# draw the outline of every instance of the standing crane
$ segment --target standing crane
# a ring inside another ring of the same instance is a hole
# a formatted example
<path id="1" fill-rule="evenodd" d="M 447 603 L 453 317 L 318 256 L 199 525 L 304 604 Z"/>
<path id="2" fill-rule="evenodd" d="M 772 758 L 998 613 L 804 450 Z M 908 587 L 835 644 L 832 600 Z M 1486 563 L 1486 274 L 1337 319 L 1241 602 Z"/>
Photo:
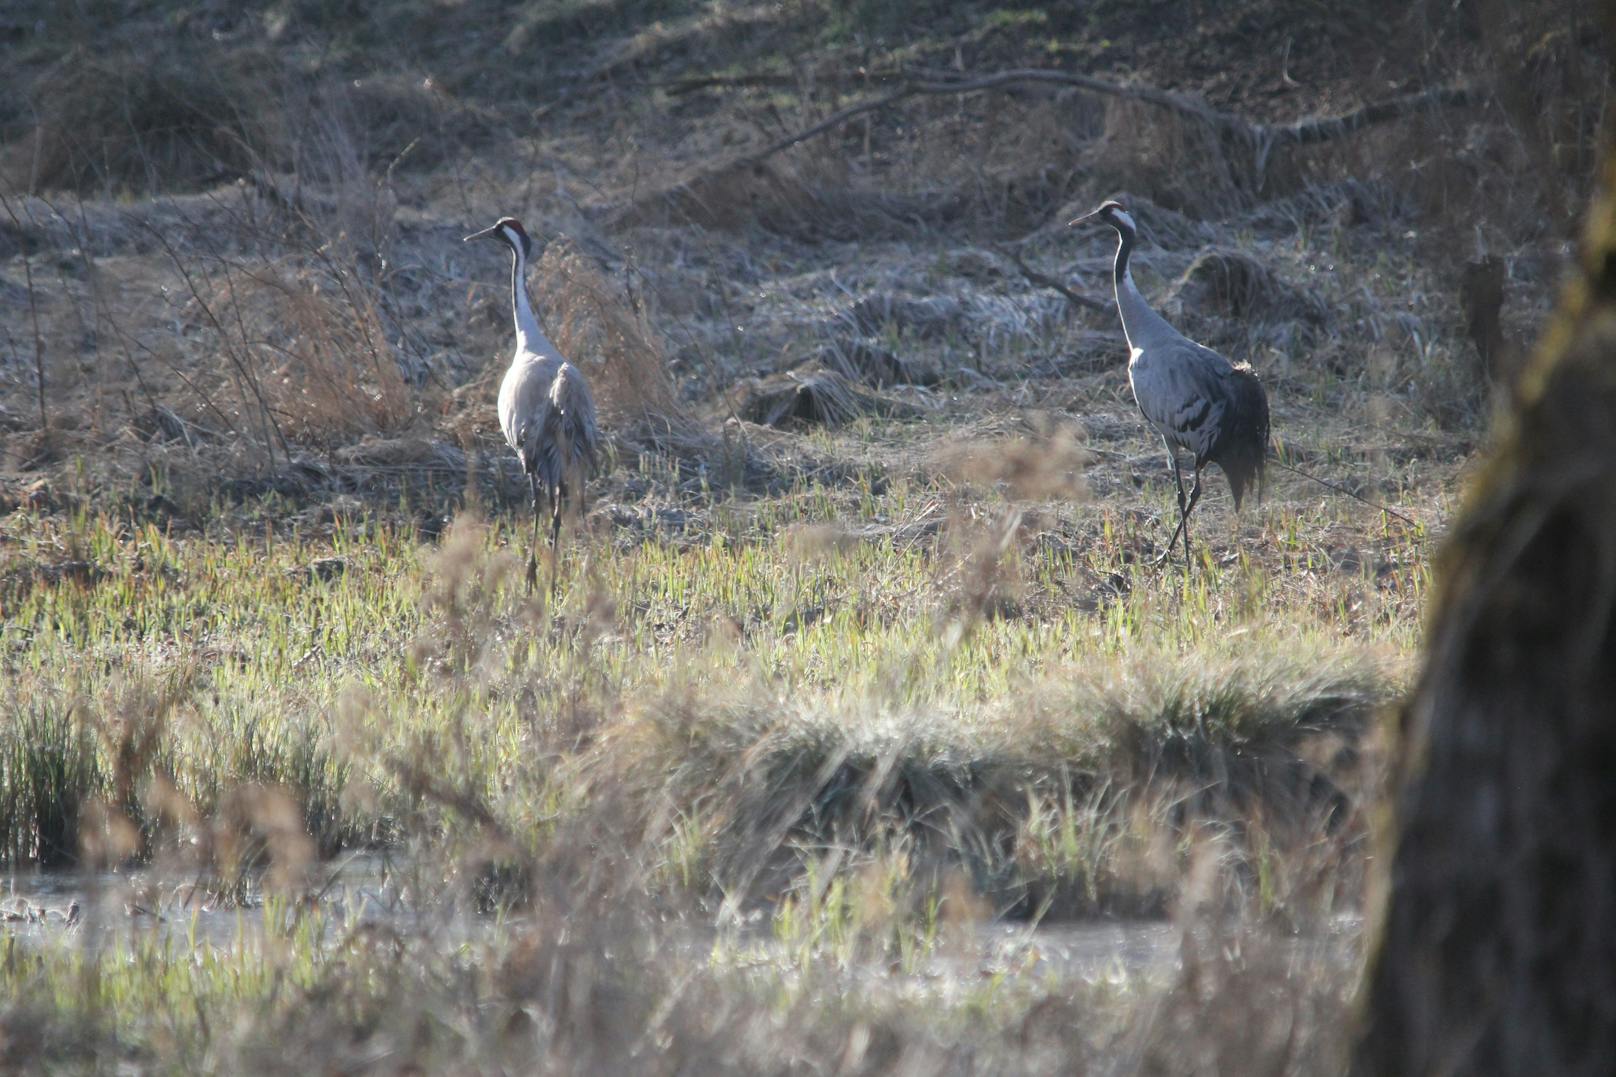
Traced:
<path id="1" fill-rule="evenodd" d="M 551 596 L 555 596 L 559 534 L 564 499 L 576 492 L 581 506 L 583 483 L 597 462 L 600 440 L 595 405 L 582 372 L 564 359 L 543 332 L 534 314 L 525 287 L 525 272 L 533 245 L 518 219 L 504 217 L 491 227 L 464 238 L 465 242 L 486 238 L 502 242 L 512 250 L 512 302 L 516 334 L 516 351 L 500 386 L 497 410 L 501 429 L 509 445 L 519 455 L 533 495 L 534 529 L 526 580 L 529 594 L 535 585 L 540 528 L 541 492 L 551 513 Z"/>
<path id="2" fill-rule="evenodd" d="M 1237 512 L 1248 485 L 1255 484 L 1260 499 L 1270 424 L 1267 397 L 1249 363 L 1233 364 L 1222 355 L 1183 336 L 1149 306 L 1132 279 L 1128 263 L 1136 239 L 1137 227 L 1121 202 L 1107 201 L 1095 210 L 1068 223 L 1073 226 L 1095 219 L 1113 227 L 1120 237 L 1114 264 L 1115 299 L 1130 351 L 1128 369 L 1130 385 L 1142 414 L 1163 439 L 1177 486 L 1179 513 L 1177 526 L 1157 564 L 1165 563 L 1182 531 L 1187 571 L 1191 560 L 1188 519 L 1201 494 L 1202 469 L 1216 462 L 1228 478 Z M 1194 453 L 1194 482 L 1187 498 L 1178 460 L 1179 448 Z"/>

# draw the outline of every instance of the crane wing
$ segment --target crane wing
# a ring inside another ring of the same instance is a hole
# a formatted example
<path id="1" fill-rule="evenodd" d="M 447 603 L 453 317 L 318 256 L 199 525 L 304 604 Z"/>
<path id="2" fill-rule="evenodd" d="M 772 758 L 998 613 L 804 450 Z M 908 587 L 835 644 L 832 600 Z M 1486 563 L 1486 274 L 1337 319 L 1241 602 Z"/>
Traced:
<path id="1" fill-rule="evenodd" d="M 595 405 L 590 391 L 581 371 L 569 363 L 563 363 L 551 385 L 548 397 L 550 405 L 556 416 L 559 436 L 570 452 L 569 465 L 593 469 L 597 459 L 600 438 Z"/>
<path id="2" fill-rule="evenodd" d="M 501 428 L 509 445 L 520 455 L 525 472 L 536 474 L 548 487 L 557 488 L 565 477 L 580 469 L 593 469 L 599 454 L 600 437 L 595 405 L 581 370 L 556 357 L 523 352 L 514 360 L 501 385 L 498 407 Z"/>
<path id="3" fill-rule="evenodd" d="M 1147 420 L 1171 443 L 1204 457 L 1212 446 L 1224 420 L 1230 396 L 1228 379 L 1234 368 L 1219 354 L 1185 339 L 1165 346 L 1157 345 L 1130 364 L 1129 374 L 1136 401 Z"/>

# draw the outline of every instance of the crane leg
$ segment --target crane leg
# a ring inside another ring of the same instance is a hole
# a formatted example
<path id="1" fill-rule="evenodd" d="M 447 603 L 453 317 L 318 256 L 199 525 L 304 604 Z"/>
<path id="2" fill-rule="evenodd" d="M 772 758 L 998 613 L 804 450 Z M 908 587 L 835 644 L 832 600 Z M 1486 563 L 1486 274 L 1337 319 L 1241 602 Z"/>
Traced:
<path id="1" fill-rule="evenodd" d="M 1197 465 L 1194 475 L 1194 481 L 1179 526 L 1175 531 L 1167 546 L 1168 551 L 1172 550 L 1173 543 L 1178 537 L 1179 529 L 1184 530 L 1185 538 L 1186 559 L 1189 555 L 1187 524 L 1188 517 L 1198 502 L 1201 492 L 1201 485 L 1202 467 Z"/>
<path id="2" fill-rule="evenodd" d="M 1186 571 L 1190 570 L 1189 555 L 1189 537 L 1187 525 L 1188 510 L 1191 503 L 1187 498 L 1175 449 L 1164 437 L 1163 441 L 1167 452 L 1177 488 L 1179 515 L 1178 524 L 1164 551 L 1154 563 L 1159 566 L 1164 563 L 1170 556 L 1179 532 L 1183 531 L 1186 554 Z"/>
<path id="3" fill-rule="evenodd" d="M 538 477 L 530 472 L 529 476 L 532 499 L 534 526 L 526 577 L 526 590 L 529 595 L 533 592 L 537 573 L 537 554 L 540 530 L 540 491 Z"/>
<path id="4" fill-rule="evenodd" d="M 559 537 L 563 503 L 566 491 L 564 482 L 553 493 L 552 506 L 551 537 L 550 541 L 551 553 L 551 577 L 550 596 L 553 604 L 557 592 L 559 552 Z"/>

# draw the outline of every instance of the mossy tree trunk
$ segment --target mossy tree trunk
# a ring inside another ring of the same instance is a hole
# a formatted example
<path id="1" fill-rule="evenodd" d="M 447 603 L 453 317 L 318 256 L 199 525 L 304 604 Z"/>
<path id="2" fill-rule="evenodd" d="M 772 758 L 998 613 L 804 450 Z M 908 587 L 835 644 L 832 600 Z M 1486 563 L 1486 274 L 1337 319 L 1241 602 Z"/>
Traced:
<path id="1" fill-rule="evenodd" d="M 1578 278 L 1570 284 L 1523 381 L 1519 411 L 1446 544 L 1422 677 L 1403 714 L 1392 851 L 1386 870 L 1354 1069 L 1358 1074 L 1616 1074 L 1616 154 L 1606 130 L 1600 189 L 1589 216 Z M 1616 5 L 1604 4 L 1608 31 Z"/>

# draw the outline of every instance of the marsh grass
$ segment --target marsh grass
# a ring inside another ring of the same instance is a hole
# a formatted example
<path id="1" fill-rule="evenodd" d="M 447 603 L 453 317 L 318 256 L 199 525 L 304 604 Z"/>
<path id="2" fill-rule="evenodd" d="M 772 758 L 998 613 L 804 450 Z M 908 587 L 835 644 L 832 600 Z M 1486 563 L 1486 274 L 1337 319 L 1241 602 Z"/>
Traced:
<path id="1" fill-rule="evenodd" d="M 35 862 L 47 866 L 76 862 L 80 817 L 87 800 L 99 786 L 98 762 L 93 740 L 81 723 L 73 721 L 72 708 L 56 700 L 19 700 L 10 710 L 0 745 L 4 751 L 5 815 L 0 819 L 9 863 Z"/>
<path id="2" fill-rule="evenodd" d="M 17 689 L 9 700 L 8 781 L 23 809 L 7 820 L 13 863 L 70 856 L 72 821 L 55 814 L 101 799 L 125 814 L 142 839 L 123 852 L 150 855 L 175 817 L 205 822 L 231 816 L 233 789 L 279 789 L 313 848 L 326 854 L 418 828 L 486 830 L 533 855 L 598 808 L 631 827 L 645 847 L 678 846 L 687 891 L 744 903 L 801 869 L 796 849 L 904 844 L 928 872 L 957 867 L 999 897 L 1034 884 L 1016 865 L 1054 857 L 1018 849 L 1017 832 L 1051 824 L 1051 804 L 1073 814 L 1108 790 L 1120 807 L 1096 827 L 1128 822 L 1143 789 L 1174 804 L 1159 815 L 1167 846 L 1198 824 L 1237 830 L 1256 820 L 1291 819 L 1300 834 L 1337 826 L 1351 799 L 1303 750 L 1326 736 L 1356 744 L 1390 688 L 1374 664 L 1285 646 L 1259 621 L 1243 649 L 1224 649 L 1205 637 L 1219 620 L 1220 580 L 1202 596 L 1207 605 L 1147 651 L 1123 641 L 1133 622 L 1155 618 L 1165 581 L 1146 582 L 1116 611 L 1049 622 L 981 610 L 997 601 L 967 576 L 957 583 L 923 551 L 863 543 L 804 562 L 793 543 L 760 536 L 710 549 L 648 544 L 609 559 L 591 542 L 554 611 L 521 600 L 506 544 L 522 534 L 462 519 L 425 560 L 406 534 L 375 530 L 234 546 L 128 531 L 103 519 L 82 523 L 108 577 L 94 588 L 34 589 L 16 597 L 5 632 Z M 344 566 L 330 582 L 303 583 L 303 565 L 333 554 Z M 1026 604 L 1044 584 L 1038 568 L 1017 568 Z M 32 540 L 42 550 L 61 540 L 47 528 Z M 1059 872 L 1035 883 L 1047 893 L 1064 885 Z M 994 561 L 1026 556 L 1000 543 Z"/>
<path id="3" fill-rule="evenodd" d="M 285 902 L 266 903 L 258 926 L 229 942 L 178 947 L 159 933 L 140 934 L 95 953 L 56 941 L 35 960 L 0 960 L 0 978 L 18 1001 L 4 1016 L 6 1061 L 23 1066 L 42 1056 L 85 1066 L 114 1055 L 128 1063 L 288 1073 L 334 1064 L 366 1069 L 381 1058 L 430 1068 L 493 1073 L 532 1065 L 550 1072 L 792 1073 L 802 1058 L 837 1057 L 842 1072 L 871 1074 L 970 1065 L 1029 1075 L 1105 1057 L 1155 1072 L 1200 1072 L 1200 1066 L 1284 1071 L 1333 1064 L 1345 1041 L 1338 1001 L 1352 970 L 1327 952 L 1247 941 L 1243 953 L 1226 937 L 1185 935 L 1185 971 L 1163 980 L 1116 973 L 1054 994 L 1038 984 L 1041 957 L 1034 946 L 973 953 L 957 923 L 940 914 L 924 940 L 890 970 L 855 960 L 860 928 L 876 923 L 888 869 L 878 867 L 828 887 L 810 909 L 813 937 L 781 925 L 767 943 L 754 937 L 705 942 L 672 923 L 655 936 L 617 914 L 563 909 L 507 924 L 500 938 L 465 956 L 418 934 L 398 935 L 337 914 L 300 912 Z M 243 1016 L 228 1028 L 214 1021 L 225 1013 Z M 850 958 L 844 965 L 825 960 L 837 951 Z"/>
<path id="4" fill-rule="evenodd" d="M 1046 426 L 985 471 L 852 469 L 835 489 L 800 475 L 781 494 L 716 502 L 708 539 L 583 525 L 553 606 L 521 594 L 522 516 L 461 516 L 432 541 L 376 515 L 254 530 L 178 532 L 101 515 L 14 515 L 5 522 L 7 712 L 10 802 L 6 845 L 14 872 L 48 857 L 185 879 L 191 905 L 163 890 L 122 903 L 166 917 L 152 935 L 119 933 L 117 900 L 90 906 L 88 924 L 114 926 L 111 950 L 43 949 L 0 972 L 16 990 L 17 1040 L 65 1060 L 82 1043 L 97 1057 L 225 1059 L 263 1069 L 291 1026 L 329 1042 L 308 1058 L 402 1051 L 425 1066 L 558 1058 L 573 1066 L 648 1065 L 647 1025 L 666 1057 L 765 1070 L 779 1060 L 778 1021 L 797 1021 L 802 1050 L 853 1050 L 867 1069 L 975 1049 L 1030 1066 L 1016 1028 L 1044 1029 L 1052 1006 L 1089 1027 L 1083 1037 L 1034 1031 L 1038 1058 L 1069 1059 L 1157 1035 L 1141 1025 L 1162 997 L 1188 1008 L 1203 983 L 1047 992 L 983 949 L 977 925 L 990 920 L 1048 925 L 1102 915 L 1205 917 L 1309 932 L 1358 906 L 1365 820 L 1375 781 L 1374 712 L 1395 693 L 1412 635 L 1405 590 L 1311 568 L 1280 584 L 1249 560 L 1204 560 L 1192 582 L 1138 564 L 1144 520 L 1066 507 L 1083 453 L 1070 431 Z M 368 848 L 406 857 L 416 878 L 396 906 L 417 926 L 346 918 L 321 880 L 330 856 Z M 1329 509 L 1281 504 L 1260 520 L 1284 564 L 1323 564 Z M 234 946 L 164 944 L 179 924 L 234 908 L 251 923 Z M 1386 539 L 1402 586 L 1423 586 L 1419 539 Z M 1324 1024 L 1333 970 L 1310 980 L 1296 1002 Z M 866 534 L 825 520 L 920 522 Z M 69 559 L 91 567 L 56 585 L 49 570 Z M 456 938 L 493 930 L 469 958 Z M 1363 642 L 1342 642 L 1349 602 Z M 939 985 L 916 998 L 903 976 Z M 105 986 L 68 995 L 87 976 Z"/>

